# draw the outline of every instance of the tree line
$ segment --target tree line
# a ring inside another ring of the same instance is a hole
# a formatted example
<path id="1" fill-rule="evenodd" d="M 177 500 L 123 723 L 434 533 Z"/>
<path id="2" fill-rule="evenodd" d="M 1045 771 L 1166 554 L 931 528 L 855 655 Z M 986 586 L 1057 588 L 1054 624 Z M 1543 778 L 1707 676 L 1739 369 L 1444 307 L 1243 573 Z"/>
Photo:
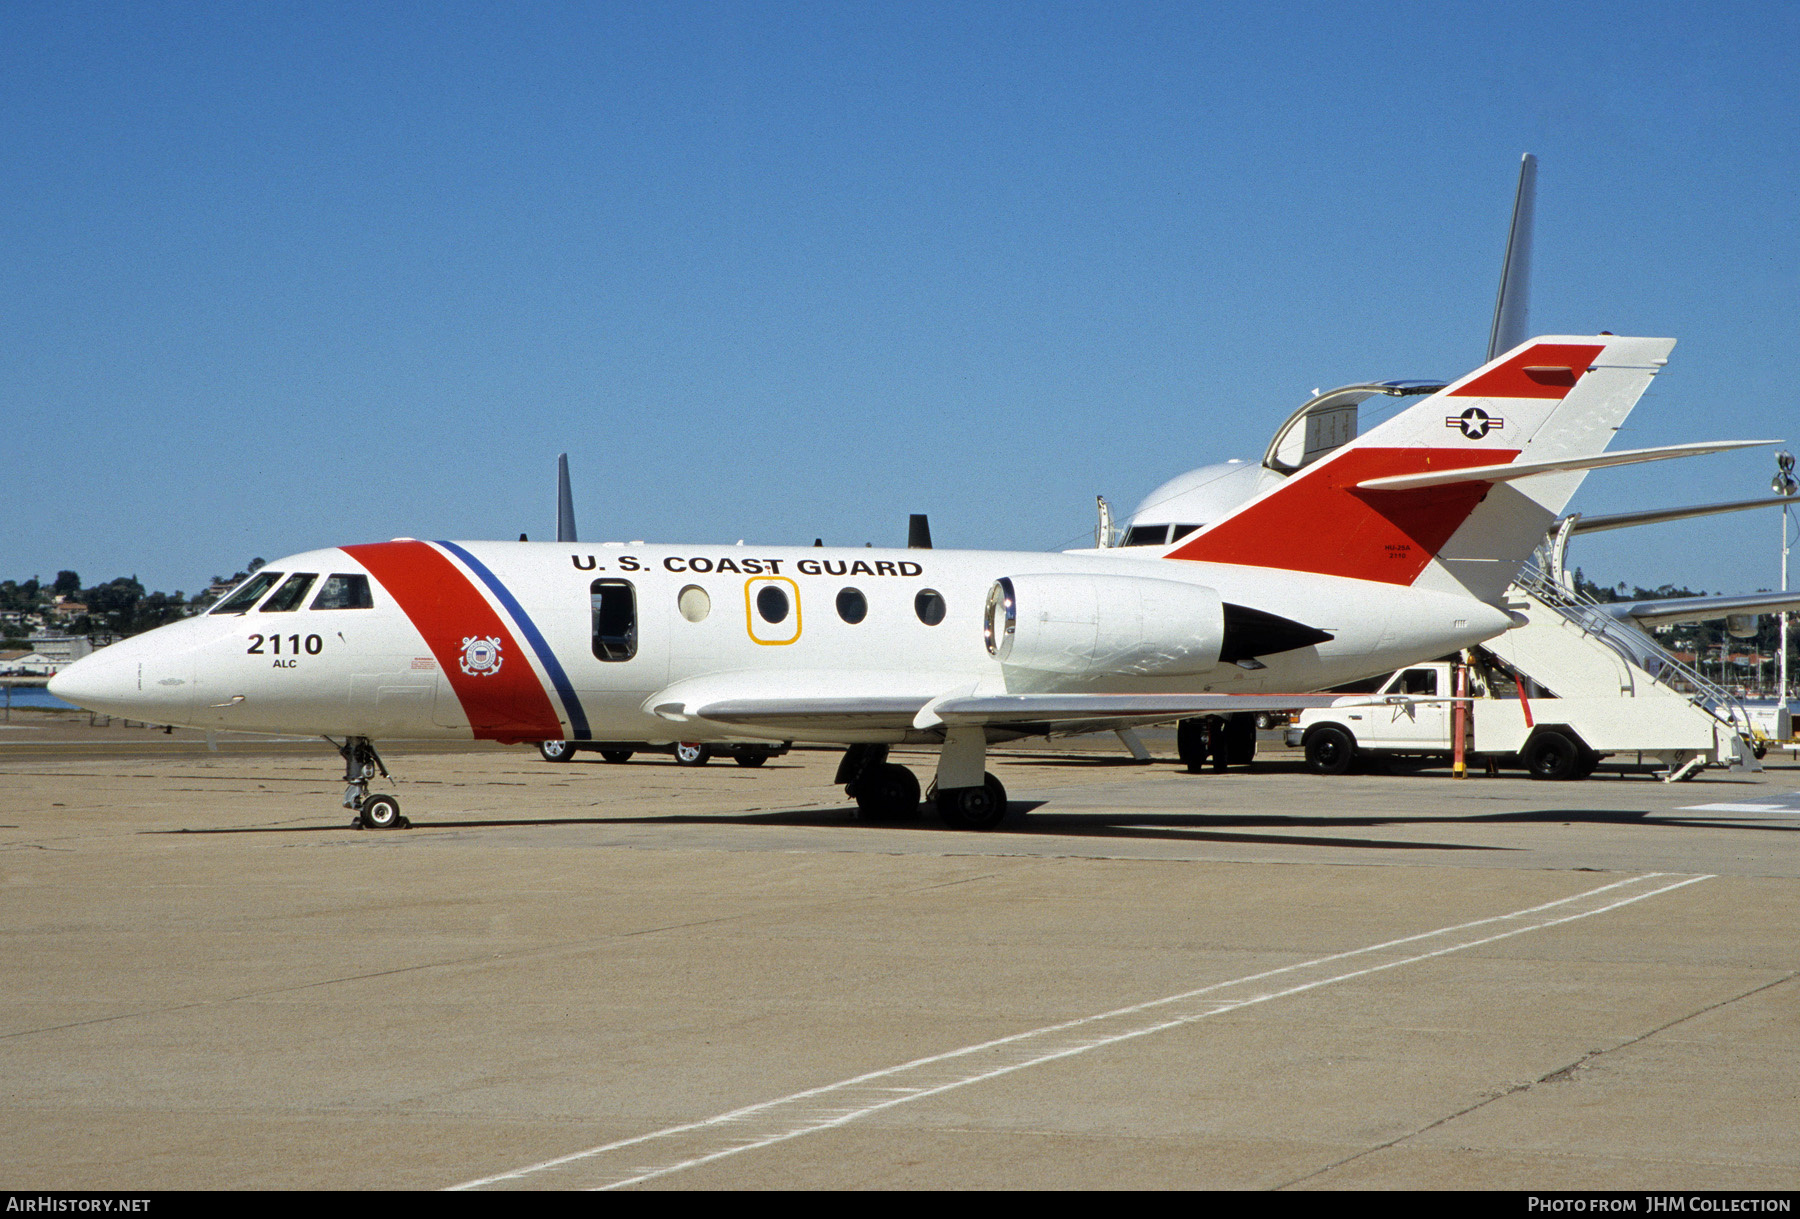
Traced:
<path id="1" fill-rule="evenodd" d="M 228 579 L 214 575 L 207 590 L 190 596 L 179 589 L 169 593 L 147 590 L 134 574 L 86 586 L 77 572 L 63 569 L 47 584 L 36 578 L 0 581 L 0 613 L 9 614 L 0 629 L 9 646 L 23 647 L 28 636 L 43 630 L 75 635 L 111 634 L 120 637 L 138 634 L 203 611 L 217 599 L 213 589 L 237 583 L 265 564 L 259 557 Z M 85 607 L 85 611 L 65 612 L 58 608 L 59 599 Z M 29 615 L 43 619 L 42 627 L 23 620 Z"/>

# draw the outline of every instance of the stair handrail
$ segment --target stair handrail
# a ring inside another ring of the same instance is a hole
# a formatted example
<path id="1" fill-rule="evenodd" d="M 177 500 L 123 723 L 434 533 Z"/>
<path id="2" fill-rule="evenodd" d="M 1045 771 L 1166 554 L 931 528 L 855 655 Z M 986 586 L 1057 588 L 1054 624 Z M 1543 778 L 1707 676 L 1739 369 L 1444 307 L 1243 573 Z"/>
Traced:
<path id="1" fill-rule="evenodd" d="M 1629 626 L 1606 610 L 1604 602 L 1549 578 L 1534 562 L 1528 562 L 1518 573 L 1515 583 L 1588 634 L 1599 636 L 1652 681 L 1672 691 L 1751 741 L 1756 735 L 1753 721 L 1740 698 L 1673 654 L 1645 632 Z M 1662 662 L 1658 672 L 1652 673 L 1631 654 L 1633 650 L 1643 650 L 1646 645 Z M 1673 673 L 1693 689 L 1687 692 L 1666 678 Z"/>

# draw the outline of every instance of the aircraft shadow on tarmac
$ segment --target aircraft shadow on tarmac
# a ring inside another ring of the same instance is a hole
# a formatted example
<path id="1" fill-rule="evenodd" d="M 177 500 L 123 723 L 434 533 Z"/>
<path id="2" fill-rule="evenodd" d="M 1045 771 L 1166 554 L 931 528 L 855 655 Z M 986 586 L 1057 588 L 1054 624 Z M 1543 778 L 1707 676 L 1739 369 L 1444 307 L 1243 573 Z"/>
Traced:
<path id="1" fill-rule="evenodd" d="M 1549 809 L 1453 816 L 1338 815 L 1128 812 L 1053 812 L 1026 819 L 1021 815 L 1042 807 L 1043 802 L 1012 801 L 1010 821 L 983 837 L 994 841 L 1010 837 L 1072 837 L 1146 841 L 1205 842 L 1405 851 L 1513 851 L 1527 848 L 1493 844 L 1355 837 L 1338 834 L 1299 834 L 1296 829 L 1341 830 L 1396 826 L 1452 825 L 1473 826 L 1552 823 L 1796 832 L 1800 826 L 1729 815 L 1690 816 L 1652 815 L 1649 809 Z M 678 814 L 612 817 L 428 818 L 416 828 L 441 830 L 548 829 L 575 826 L 607 827 L 676 825 L 817 828 L 953 833 L 963 838 L 971 831 L 949 829 L 929 814 L 912 821 L 862 822 L 850 806 L 731 814 Z M 148 834 L 310 834 L 343 832 L 344 822 L 320 825 L 250 826 L 144 831 Z"/>

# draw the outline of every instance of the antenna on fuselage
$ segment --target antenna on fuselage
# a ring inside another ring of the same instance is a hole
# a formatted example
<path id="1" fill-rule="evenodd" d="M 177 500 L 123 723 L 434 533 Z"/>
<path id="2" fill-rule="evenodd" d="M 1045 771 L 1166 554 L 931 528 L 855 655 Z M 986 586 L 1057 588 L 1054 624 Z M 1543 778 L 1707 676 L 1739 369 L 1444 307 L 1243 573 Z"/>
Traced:
<path id="1" fill-rule="evenodd" d="M 558 456 L 557 542 L 571 543 L 578 541 L 572 498 L 567 456 L 566 452 Z"/>
<path id="2" fill-rule="evenodd" d="M 913 549 L 932 549 L 932 543 L 927 514 L 911 514 L 909 520 L 908 540 L 907 547 Z"/>
<path id="3" fill-rule="evenodd" d="M 1526 152 L 1523 156 L 1512 219 L 1491 331 L 1487 359 L 1488 363 L 1528 339 L 1531 250 L 1534 216 L 1537 157 Z"/>

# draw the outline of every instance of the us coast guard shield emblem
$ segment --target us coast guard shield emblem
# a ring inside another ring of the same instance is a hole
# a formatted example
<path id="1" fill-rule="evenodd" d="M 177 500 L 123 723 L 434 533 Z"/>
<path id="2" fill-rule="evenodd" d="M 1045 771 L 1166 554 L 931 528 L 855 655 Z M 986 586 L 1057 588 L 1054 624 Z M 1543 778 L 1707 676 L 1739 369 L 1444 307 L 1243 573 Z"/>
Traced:
<path id="1" fill-rule="evenodd" d="M 466 674 L 487 676 L 498 672 L 502 665 L 501 642 L 498 637 L 465 637 L 462 646 L 461 668 Z"/>

